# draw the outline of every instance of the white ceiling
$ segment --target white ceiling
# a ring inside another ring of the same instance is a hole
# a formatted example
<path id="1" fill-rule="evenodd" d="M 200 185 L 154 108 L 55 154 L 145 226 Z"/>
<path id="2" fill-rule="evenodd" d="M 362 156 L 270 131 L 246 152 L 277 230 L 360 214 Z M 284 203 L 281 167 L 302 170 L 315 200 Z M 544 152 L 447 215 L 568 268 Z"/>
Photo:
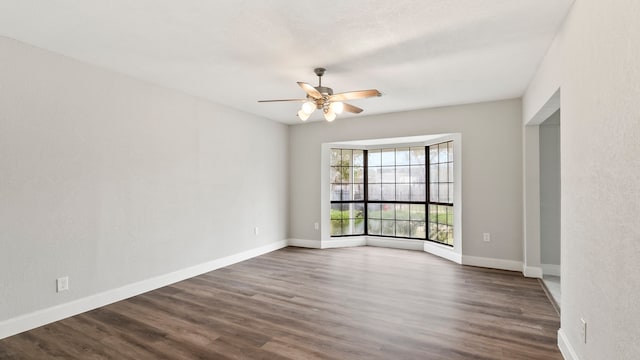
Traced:
<path id="1" fill-rule="evenodd" d="M 351 103 L 365 109 L 363 115 L 510 98 L 521 96 L 557 31 L 573 0 L 328 0 L 321 1 L 278 0 L 0 0 L 0 34 L 89 63 L 107 68 L 280 122 L 295 124 L 301 121 L 295 116 L 299 103 L 256 103 L 261 99 L 304 98 L 296 80 L 318 85 L 312 68 L 320 66 L 328 68 L 322 83 L 338 92 L 375 88 L 385 94 L 379 98 L 356 100 Z M 320 120 L 321 116 L 317 111 L 310 120 Z"/>

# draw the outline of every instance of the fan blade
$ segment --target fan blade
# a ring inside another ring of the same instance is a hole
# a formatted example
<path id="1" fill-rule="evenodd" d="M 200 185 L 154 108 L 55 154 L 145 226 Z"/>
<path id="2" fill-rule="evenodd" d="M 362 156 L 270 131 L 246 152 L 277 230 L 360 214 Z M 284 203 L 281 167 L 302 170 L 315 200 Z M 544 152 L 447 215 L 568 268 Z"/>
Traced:
<path id="1" fill-rule="evenodd" d="M 381 96 L 382 95 L 378 90 L 374 89 L 368 90 L 361 90 L 335 94 L 329 97 L 330 101 L 339 101 L 359 99 L 377 96 Z"/>
<path id="2" fill-rule="evenodd" d="M 260 100 L 257 102 L 304 102 L 308 100 L 306 99 L 283 99 L 279 100 Z"/>
<path id="3" fill-rule="evenodd" d="M 322 98 L 322 94 L 311 85 L 307 83 L 301 82 L 297 82 L 298 85 L 310 96 L 315 99 L 319 99 Z"/>
<path id="4" fill-rule="evenodd" d="M 359 113 L 360 113 L 364 110 L 360 108 L 346 103 L 343 103 L 343 111 L 345 111 L 358 114 Z"/>

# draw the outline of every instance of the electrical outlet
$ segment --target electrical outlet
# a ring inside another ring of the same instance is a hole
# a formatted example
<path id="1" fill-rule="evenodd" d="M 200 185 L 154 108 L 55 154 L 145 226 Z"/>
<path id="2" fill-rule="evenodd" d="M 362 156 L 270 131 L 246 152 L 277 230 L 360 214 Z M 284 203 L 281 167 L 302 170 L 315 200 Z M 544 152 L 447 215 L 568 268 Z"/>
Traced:
<path id="1" fill-rule="evenodd" d="M 259 233 L 259 229 L 260 228 L 256 227 L 254 229 L 254 234 L 257 236 Z"/>
<path id="2" fill-rule="evenodd" d="M 65 291 L 69 289 L 69 281 L 68 276 L 63 277 L 59 278 L 56 281 L 56 286 L 57 292 L 60 292 Z"/>
<path id="3" fill-rule="evenodd" d="M 582 341 L 586 344 L 587 342 L 587 325 L 586 321 L 582 318 L 580 320 L 580 332 Z"/>
<path id="4" fill-rule="evenodd" d="M 491 241 L 490 234 L 491 233 L 483 233 L 483 241 L 485 242 L 489 242 Z"/>
<path id="5" fill-rule="evenodd" d="M 314 228 L 315 230 L 319 230 L 319 223 L 315 222 L 317 223 L 314 223 Z"/>

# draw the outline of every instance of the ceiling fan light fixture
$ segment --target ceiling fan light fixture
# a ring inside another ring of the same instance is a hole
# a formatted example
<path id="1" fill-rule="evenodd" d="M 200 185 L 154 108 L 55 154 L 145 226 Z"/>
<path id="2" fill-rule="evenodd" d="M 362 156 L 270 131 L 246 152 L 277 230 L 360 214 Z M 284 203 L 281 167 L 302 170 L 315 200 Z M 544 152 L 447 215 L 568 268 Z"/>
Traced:
<path id="1" fill-rule="evenodd" d="M 330 110 L 336 114 L 338 115 L 342 113 L 344 109 L 344 104 L 341 102 L 332 102 L 330 105 Z"/>
<path id="2" fill-rule="evenodd" d="M 308 102 L 303 103 L 301 111 L 302 111 L 307 114 L 312 114 L 315 109 L 316 109 L 316 105 L 315 102 L 310 101 L 306 101 Z"/>
<path id="3" fill-rule="evenodd" d="M 312 114 L 304 112 L 304 110 L 300 109 L 302 110 L 298 111 L 297 115 L 302 121 L 306 121 L 310 116 Z"/>
<path id="4" fill-rule="evenodd" d="M 336 117 L 336 113 L 331 110 L 329 110 L 324 112 L 324 118 L 329 122 L 330 122 L 334 121 Z"/>

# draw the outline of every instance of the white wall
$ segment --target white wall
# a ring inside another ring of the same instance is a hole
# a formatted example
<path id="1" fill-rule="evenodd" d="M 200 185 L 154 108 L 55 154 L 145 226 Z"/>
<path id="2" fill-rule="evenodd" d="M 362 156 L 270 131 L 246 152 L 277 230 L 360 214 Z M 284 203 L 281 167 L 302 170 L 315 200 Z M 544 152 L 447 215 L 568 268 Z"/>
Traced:
<path id="1" fill-rule="evenodd" d="M 288 215 L 287 127 L 282 125 L 91 66 L 5 38 L 0 38 L 0 322 L 153 277 L 287 239 Z M 70 291 L 55 293 L 55 279 L 64 275 L 70 277 Z M 254 226 L 259 226 L 259 236 L 254 235 Z"/>
<path id="2" fill-rule="evenodd" d="M 460 133 L 462 138 L 462 180 L 463 208 L 462 220 L 463 246 L 462 251 L 464 255 L 518 261 L 522 261 L 522 180 L 521 101 L 517 99 L 493 102 L 413 111 L 373 116 L 362 116 L 350 119 L 340 117 L 332 123 L 318 122 L 292 126 L 290 130 L 290 238 L 320 241 L 320 231 L 314 230 L 314 224 L 330 214 L 321 214 L 320 183 L 321 144 L 330 142 L 451 133 Z M 483 232 L 491 232 L 492 242 L 482 242 Z M 383 97 L 374 101 L 385 101 Z"/>
<path id="3" fill-rule="evenodd" d="M 606 1 L 580 0 L 575 2 L 559 36 L 562 40 L 561 56 L 549 57 L 545 60 L 561 67 L 560 78 L 547 83 L 560 83 L 562 116 L 561 135 L 561 233 L 562 291 L 560 344 L 567 358 L 592 359 L 637 359 L 640 353 L 640 260 L 640 180 L 640 38 L 640 2 L 633 0 Z M 525 95 L 523 108 L 535 107 L 540 94 L 535 96 L 531 87 Z M 552 65 L 542 65 L 532 84 L 547 81 L 551 76 L 543 70 Z M 588 325 L 586 345 L 581 339 L 579 318 L 584 318 Z M 553 89 L 545 95 L 551 98 Z"/>
<path id="4" fill-rule="evenodd" d="M 542 264 L 560 265 L 560 235 L 561 231 L 560 222 L 561 217 L 560 180 L 560 111 L 559 110 L 539 126 L 539 134 L 540 194 L 540 255 Z"/>

